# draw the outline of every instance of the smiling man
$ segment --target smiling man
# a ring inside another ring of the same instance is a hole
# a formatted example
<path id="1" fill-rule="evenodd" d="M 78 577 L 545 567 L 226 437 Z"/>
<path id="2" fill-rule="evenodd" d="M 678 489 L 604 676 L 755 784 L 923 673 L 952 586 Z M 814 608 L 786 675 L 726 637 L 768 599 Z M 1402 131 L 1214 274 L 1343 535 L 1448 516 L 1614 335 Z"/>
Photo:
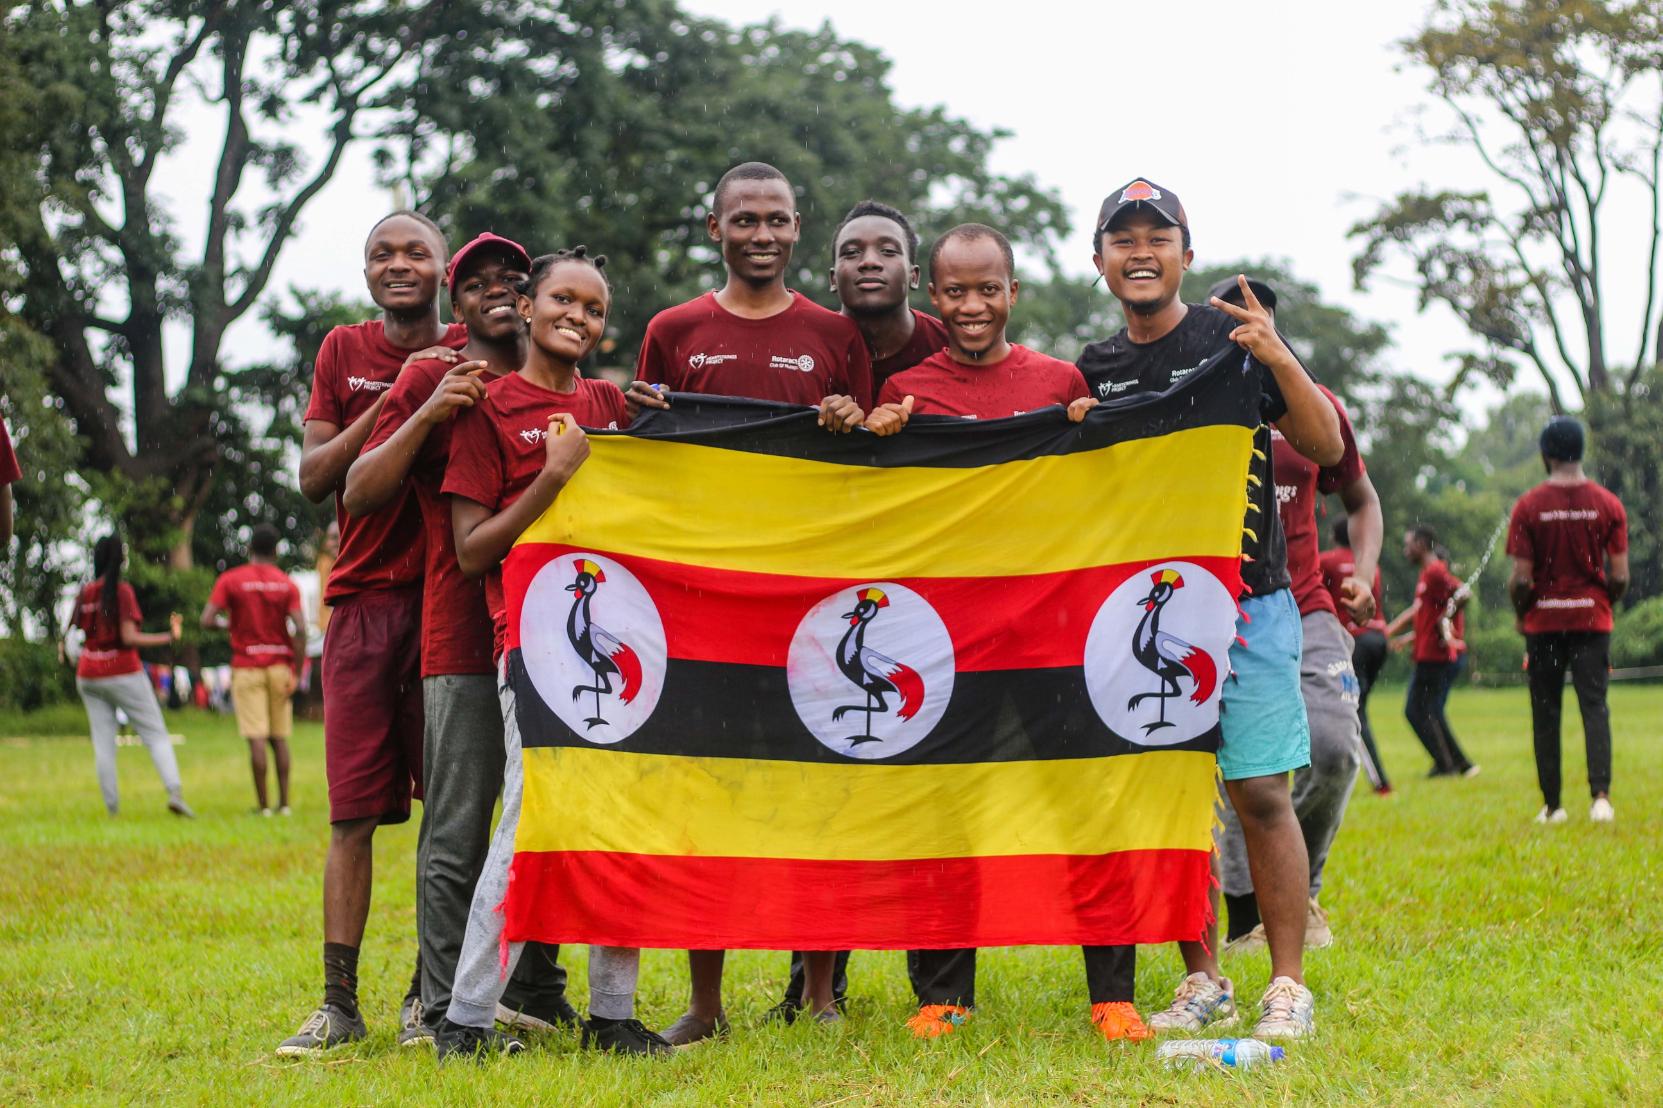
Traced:
<path id="1" fill-rule="evenodd" d="M 526 327 L 517 309 L 518 295 L 532 262 L 517 242 L 486 232 L 459 249 L 446 270 L 453 314 L 467 326 L 467 346 L 410 364 L 394 383 L 364 451 L 348 472 L 344 503 L 354 516 L 376 511 L 409 487 L 414 490 L 427 542 L 422 604 L 423 816 L 418 842 L 417 919 L 420 944 L 422 1017 L 400 1034 L 405 1046 L 429 1039 L 447 1012 L 474 889 L 490 845 L 491 816 L 504 779 L 504 745 L 492 654 L 492 626 L 481 581 L 465 578 L 456 559 L 449 501 L 442 494 L 456 414 L 483 401 L 487 382 L 518 371 L 526 358 Z M 576 1014 L 564 996 L 564 971 L 556 962 L 557 948 L 532 943 L 510 983 L 503 1014 L 510 1023 L 534 1029 L 576 1025 Z"/>
<path id="2" fill-rule="evenodd" d="M 821 407 L 823 422 L 833 430 L 846 431 L 859 424 L 872 399 L 872 368 L 865 340 L 853 321 L 821 307 L 786 285 L 786 276 L 801 224 L 792 187 L 780 170 L 761 162 L 746 162 L 731 169 L 719 180 L 706 222 L 708 236 L 720 249 L 727 276 L 722 288 L 656 314 L 647 327 L 629 396 L 632 406 L 665 407 L 662 390 L 723 395 Z"/>
<path id="3" fill-rule="evenodd" d="M 910 307 L 909 293 L 919 287 L 920 271 L 917 261 L 918 237 L 904 214 L 887 204 L 867 199 L 850 209 L 834 236 L 831 288 L 839 297 L 842 313 L 859 327 L 871 357 L 874 391 L 891 377 L 947 347 L 947 332 L 939 319 Z"/>
<path id="4" fill-rule="evenodd" d="M 419 677 L 421 586 L 425 545 L 416 499 L 403 489 L 376 512 L 350 516 L 343 501 L 346 474 L 367 440 L 402 369 L 436 347 L 458 348 L 468 339 L 464 326 L 441 324 L 436 301 L 448 248 L 433 221 L 417 213 L 399 210 L 374 225 L 365 246 L 365 278 L 382 318 L 330 331 L 319 350 L 306 417 L 299 475 L 301 490 L 314 504 L 334 493 L 340 534 L 339 552 L 323 594 L 332 609 L 323 656 L 325 755 L 332 832 L 324 871 L 324 1001 L 277 1052 L 303 1056 L 363 1038 L 367 1032 L 357 1002 L 357 961 L 370 903 L 374 829 L 380 824 L 408 821 L 412 796 L 419 797 L 423 722 Z M 400 1018 L 407 1028 L 415 1023 L 420 981 L 413 981 Z"/>
<path id="5" fill-rule="evenodd" d="M 820 423 L 835 433 L 859 427 L 872 400 L 871 363 L 864 336 L 851 320 L 819 306 L 786 286 L 786 273 L 802 226 L 791 184 L 777 168 L 760 162 L 745 162 L 727 171 L 717 184 L 706 223 L 708 237 L 719 246 L 727 275 L 724 287 L 658 313 L 648 325 L 627 399 L 632 417 L 641 408 L 667 408 L 662 390 L 722 395 L 820 407 Z M 663 1034 L 673 1045 L 684 1046 L 724 1032 L 728 1026 L 720 997 L 724 951 L 689 951 L 691 995 L 688 1011 Z M 832 953 L 816 952 L 809 960 L 808 981 L 819 1018 L 832 1019 Z"/>
<path id="6" fill-rule="evenodd" d="M 1223 689 L 1219 766 L 1240 823 L 1270 949 L 1273 979 L 1262 1000 L 1255 1036 L 1297 1037 L 1313 1032 L 1314 998 L 1303 982 L 1302 957 L 1307 910 L 1308 856 L 1290 798 L 1287 774 L 1310 762 L 1310 739 L 1299 683 L 1301 627 L 1287 567 L 1287 547 L 1277 509 L 1268 425 L 1274 425 L 1297 452 L 1320 466 L 1337 464 L 1344 453 L 1337 414 L 1275 329 L 1269 313 L 1241 277 L 1242 304 L 1186 305 L 1179 296 L 1183 275 L 1194 259 L 1187 213 L 1171 191 L 1139 178 L 1107 195 L 1093 228 L 1094 264 L 1123 309 L 1126 326 L 1112 337 L 1087 346 L 1077 364 L 1100 399 L 1173 389 L 1217 358 L 1230 358 L 1260 379 L 1261 395 L 1247 417 L 1261 424 L 1248 481 L 1253 496 L 1245 526 L 1238 643 L 1230 650 L 1232 676 Z M 1220 976 L 1211 935 L 1180 945 L 1188 972 L 1169 1008 L 1149 1019 L 1155 1030 L 1194 1030 L 1235 1019 L 1234 987 Z"/>

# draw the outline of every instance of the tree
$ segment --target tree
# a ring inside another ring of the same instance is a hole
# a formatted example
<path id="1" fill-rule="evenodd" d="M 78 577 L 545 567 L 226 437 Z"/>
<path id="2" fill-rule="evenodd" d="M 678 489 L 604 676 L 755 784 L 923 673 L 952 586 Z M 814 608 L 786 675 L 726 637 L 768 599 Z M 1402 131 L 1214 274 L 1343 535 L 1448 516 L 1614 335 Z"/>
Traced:
<path id="1" fill-rule="evenodd" d="M 282 4 L 62 0 L 13 6 L 0 19 L 0 242 L 15 244 L 0 260 L 14 279 L 0 284 L 5 307 L 50 350 L 45 377 L 80 441 L 79 470 L 109 477 L 105 507 L 119 506 L 134 547 L 181 570 L 218 553 L 249 510 L 300 511 L 288 502 L 281 443 L 253 424 L 268 377 L 232 374 L 220 355 L 227 328 L 260 305 L 279 255 L 352 143 L 369 143 L 388 178 L 402 181 L 458 235 L 493 227 L 543 250 L 581 239 L 613 254 L 619 306 L 610 348 L 627 358 L 651 312 L 699 288 L 715 255 L 703 242 L 703 199 L 722 170 L 744 158 L 775 159 L 798 183 L 808 224 L 796 283 L 822 295 L 831 227 L 845 206 L 871 193 L 914 208 L 927 226 L 968 215 L 994 219 L 1039 248 L 1064 221 L 1058 200 L 1025 178 L 1000 178 L 985 169 L 989 135 L 936 109 L 900 111 L 891 104 L 883 56 L 829 32 L 787 32 L 772 24 L 740 30 L 685 15 L 671 0 L 524 0 L 520 3 L 321 0 Z M 158 187 L 158 168 L 181 141 L 182 112 L 207 105 L 220 119 L 218 155 L 195 171 L 209 202 L 198 245 L 186 251 L 178 215 L 163 198 L 189 187 Z M 189 329 L 187 356 L 170 365 L 162 331 L 171 324 Z M 211 544 L 194 541 L 208 513 Z"/>
<path id="2" fill-rule="evenodd" d="M 1401 194 L 1351 231 L 1364 242 L 1353 268 L 1359 289 L 1399 257 L 1409 261 L 1422 306 L 1443 303 L 1485 344 L 1484 352 L 1463 356 L 1457 380 L 1478 372 L 1507 387 L 1521 361 L 1539 374 L 1556 411 L 1567 410 L 1562 381 L 1573 384 L 1576 399 L 1632 387 L 1663 352 L 1663 333 L 1653 333 L 1659 306 L 1659 248 L 1663 219 L 1663 5 L 1657 0 L 1439 0 L 1422 31 L 1400 44 L 1409 60 L 1431 71 L 1430 90 L 1453 117 L 1454 129 L 1441 140 L 1473 151 L 1491 177 L 1491 189 L 1426 188 Z M 1605 243 L 1630 231 L 1607 225 L 1613 188 L 1627 188 L 1650 212 L 1641 267 L 1614 279 L 1606 267 Z M 1630 360 L 1606 324 L 1603 293 L 1615 282 L 1647 290 L 1643 318 Z"/>

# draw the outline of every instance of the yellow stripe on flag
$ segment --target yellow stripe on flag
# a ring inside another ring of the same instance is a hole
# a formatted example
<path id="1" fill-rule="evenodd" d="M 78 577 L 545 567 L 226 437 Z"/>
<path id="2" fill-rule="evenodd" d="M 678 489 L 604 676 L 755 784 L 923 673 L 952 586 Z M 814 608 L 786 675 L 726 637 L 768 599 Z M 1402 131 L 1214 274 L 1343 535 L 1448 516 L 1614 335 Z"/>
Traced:
<path id="1" fill-rule="evenodd" d="M 524 800 L 516 851 L 605 851 L 655 855 L 833 860 L 892 860 L 1040 854 L 1093 855 L 1128 850 L 1173 849 L 1211 850 L 1216 759 L 1205 752 L 1163 751 L 1099 758 L 918 765 L 815 763 L 637 754 L 602 748 L 541 747 L 524 750 Z"/>
<path id="2" fill-rule="evenodd" d="M 1220 424 L 1127 442 L 1102 449 L 971 468 L 853 466 L 632 437 L 596 437 L 590 456 L 546 513 L 521 536 L 520 542 L 575 543 L 596 550 L 713 568 L 818 577 L 972 577 L 1043 573 L 1171 557 L 1236 556 L 1240 548 L 1251 431 Z"/>

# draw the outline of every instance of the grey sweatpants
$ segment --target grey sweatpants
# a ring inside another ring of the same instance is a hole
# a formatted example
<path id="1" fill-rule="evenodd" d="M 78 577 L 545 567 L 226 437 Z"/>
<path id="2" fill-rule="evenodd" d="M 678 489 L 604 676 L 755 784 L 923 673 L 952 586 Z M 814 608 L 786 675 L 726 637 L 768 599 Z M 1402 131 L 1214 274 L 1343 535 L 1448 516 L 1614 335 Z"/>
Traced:
<path id="1" fill-rule="evenodd" d="M 1361 762 L 1361 734 L 1357 711 L 1360 689 L 1352 667 L 1352 640 L 1333 613 L 1322 611 L 1302 615 L 1301 690 L 1310 727 L 1310 765 L 1295 772 L 1292 800 L 1308 851 L 1310 871 L 1309 895 L 1314 898 L 1320 891 L 1325 864 L 1345 811 Z M 1254 892 L 1240 822 L 1226 796 L 1219 840 L 1222 891 L 1229 896 L 1245 896 Z"/>
<path id="2" fill-rule="evenodd" d="M 154 690 L 143 670 L 119 676 L 102 678 L 77 678 L 76 684 L 88 715 L 97 777 L 105 805 L 112 814 L 118 810 L 118 780 L 116 760 L 117 709 L 125 712 L 145 746 L 170 798 L 180 796 L 181 782 L 176 759 Z"/>
<path id="3" fill-rule="evenodd" d="M 421 994 L 428 1021 L 433 1027 L 447 1014 L 457 964 L 467 928 L 474 890 L 491 842 L 491 817 L 504 780 L 503 724 L 496 677 L 490 674 L 444 674 L 424 677 L 423 813 L 418 840 L 416 911 L 421 959 Z M 512 1007 L 536 994 L 564 992 L 565 971 L 557 962 L 558 947 L 547 947 L 545 957 L 525 958 L 514 975 L 512 992 L 526 995 L 506 997 Z"/>
<path id="4" fill-rule="evenodd" d="M 448 1010 L 448 1019 L 463 1026 L 488 1027 L 494 1023 L 497 1006 L 520 958 L 525 943 L 507 943 L 505 962 L 503 955 L 504 904 L 521 806 L 524 780 L 520 731 L 516 715 L 516 697 L 504 674 L 499 674 L 498 692 L 503 728 L 504 767 L 501 817 L 474 890 Z M 632 1018 L 639 963 L 639 949 L 591 946 L 589 959 L 590 1015 L 606 1019 Z"/>

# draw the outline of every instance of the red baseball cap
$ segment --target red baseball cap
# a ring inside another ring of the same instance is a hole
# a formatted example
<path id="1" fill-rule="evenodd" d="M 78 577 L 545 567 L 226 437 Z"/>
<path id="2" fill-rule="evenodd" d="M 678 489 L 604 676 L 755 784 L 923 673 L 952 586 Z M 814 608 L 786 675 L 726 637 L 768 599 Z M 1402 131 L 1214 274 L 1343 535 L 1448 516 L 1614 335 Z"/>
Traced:
<path id="1" fill-rule="evenodd" d="M 531 263 L 529 253 L 520 244 L 488 231 L 477 236 L 459 249 L 451 258 L 446 270 L 446 281 L 447 287 L 452 283 L 456 274 L 468 259 L 478 254 L 481 250 L 495 245 L 506 252 L 525 269 L 529 270 Z"/>

